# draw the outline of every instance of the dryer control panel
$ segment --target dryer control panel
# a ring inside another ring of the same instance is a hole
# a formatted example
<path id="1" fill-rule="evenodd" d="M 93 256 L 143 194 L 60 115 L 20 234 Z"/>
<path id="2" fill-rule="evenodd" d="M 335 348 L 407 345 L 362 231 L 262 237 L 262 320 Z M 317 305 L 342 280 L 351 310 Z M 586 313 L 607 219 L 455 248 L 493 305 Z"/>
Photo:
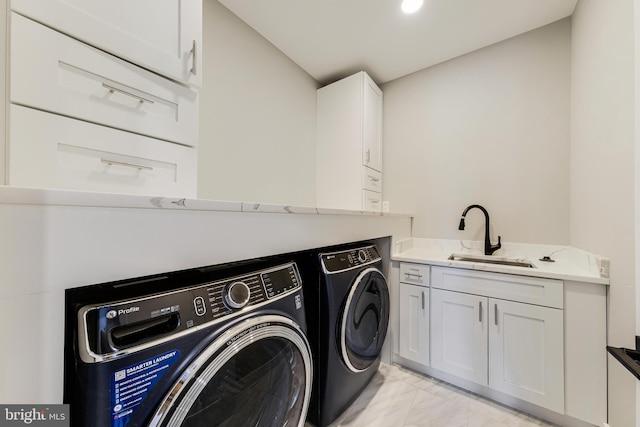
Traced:
<path id="1" fill-rule="evenodd" d="M 204 283 L 188 288 L 130 300 L 82 307 L 78 312 L 79 330 L 81 334 L 79 348 L 83 360 L 90 362 L 116 357 L 119 352 L 145 348 L 178 333 L 186 333 L 191 329 L 196 330 L 199 326 L 212 324 L 264 305 L 271 301 L 297 291 L 302 287 L 297 265 L 294 262 L 272 268 L 261 270 L 244 275 Z"/>
<path id="2" fill-rule="evenodd" d="M 376 247 L 374 245 L 346 251 L 320 254 L 320 257 L 323 269 L 327 273 L 334 273 L 351 269 L 374 263 L 380 260 L 381 258 Z"/>

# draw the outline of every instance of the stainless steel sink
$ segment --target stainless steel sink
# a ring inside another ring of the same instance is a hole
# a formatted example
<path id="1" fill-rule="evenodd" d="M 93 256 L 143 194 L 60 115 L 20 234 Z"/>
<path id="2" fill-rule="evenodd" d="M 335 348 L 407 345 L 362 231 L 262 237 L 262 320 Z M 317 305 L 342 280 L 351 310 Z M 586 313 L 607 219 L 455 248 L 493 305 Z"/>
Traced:
<path id="1" fill-rule="evenodd" d="M 536 266 L 530 262 L 524 259 L 520 259 L 499 257 L 476 255 L 458 254 L 453 254 L 448 257 L 448 260 L 469 262 L 478 263 L 496 264 L 501 265 L 522 267 L 529 268 L 536 268 Z"/>

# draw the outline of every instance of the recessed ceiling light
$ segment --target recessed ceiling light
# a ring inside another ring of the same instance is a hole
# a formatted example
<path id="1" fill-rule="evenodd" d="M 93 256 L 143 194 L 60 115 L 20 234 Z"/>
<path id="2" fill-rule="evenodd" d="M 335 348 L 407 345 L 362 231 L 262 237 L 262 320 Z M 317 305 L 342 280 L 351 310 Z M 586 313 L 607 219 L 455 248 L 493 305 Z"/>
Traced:
<path id="1" fill-rule="evenodd" d="M 421 8 L 423 4 L 423 0 L 402 0 L 401 7 L 402 11 L 407 14 L 415 13 L 416 12 Z"/>

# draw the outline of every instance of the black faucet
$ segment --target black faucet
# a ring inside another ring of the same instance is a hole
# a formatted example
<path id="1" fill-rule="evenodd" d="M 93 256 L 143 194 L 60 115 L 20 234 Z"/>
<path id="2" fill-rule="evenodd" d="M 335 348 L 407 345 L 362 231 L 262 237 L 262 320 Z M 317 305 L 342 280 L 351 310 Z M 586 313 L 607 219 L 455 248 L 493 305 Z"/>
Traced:
<path id="1" fill-rule="evenodd" d="M 465 217 L 469 210 L 476 208 L 480 209 L 484 213 L 485 219 L 485 230 L 484 253 L 486 255 L 492 255 L 496 251 L 501 248 L 501 236 L 498 236 L 498 244 L 494 246 L 491 245 L 490 238 L 489 226 L 490 224 L 489 215 L 486 209 L 479 205 L 476 204 L 468 206 L 463 212 L 459 225 L 459 230 L 465 230 Z"/>

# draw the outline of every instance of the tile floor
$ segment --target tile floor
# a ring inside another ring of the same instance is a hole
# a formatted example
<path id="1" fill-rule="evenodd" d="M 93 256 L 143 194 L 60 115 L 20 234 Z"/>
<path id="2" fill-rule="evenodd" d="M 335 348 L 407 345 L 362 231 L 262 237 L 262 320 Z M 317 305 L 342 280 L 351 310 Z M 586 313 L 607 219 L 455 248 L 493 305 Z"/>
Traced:
<path id="1" fill-rule="evenodd" d="M 554 426 L 546 422 L 472 394 L 443 382 L 394 365 L 381 364 L 379 371 L 368 386 L 355 402 L 330 427 L 410 427 L 417 426 L 440 427 L 515 427 Z"/>

